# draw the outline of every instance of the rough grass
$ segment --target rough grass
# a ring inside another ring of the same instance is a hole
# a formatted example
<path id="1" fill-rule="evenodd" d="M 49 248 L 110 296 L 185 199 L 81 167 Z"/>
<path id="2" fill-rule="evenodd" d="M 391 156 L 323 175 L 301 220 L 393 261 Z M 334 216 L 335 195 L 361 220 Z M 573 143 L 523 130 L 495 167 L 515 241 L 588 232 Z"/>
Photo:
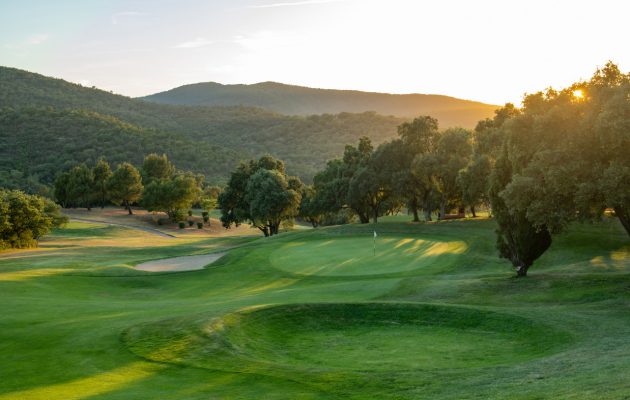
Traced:
<path id="1" fill-rule="evenodd" d="M 164 238 L 124 228 L 75 223 L 49 237 L 38 250 L 0 253 L 0 399 L 336 399 L 546 399 L 625 399 L 630 391 L 627 373 L 630 368 L 630 274 L 630 241 L 614 219 L 594 225 L 577 225 L 555 240 L 553 246 L 533 267 L 527 279 L 515 279 L 507 263 L 495 257 L 492 220 L 456 221 L 432 224 L 413 224 L 398 220 L 378 223 L 377 256 L 372 255 L 372 226 L 354 225 L 288 233 L 272 238 Z M 206 270 L 154 275 L 133 270 L 132 266 L 147 260 L 228 250 L 228 254 Z"/>

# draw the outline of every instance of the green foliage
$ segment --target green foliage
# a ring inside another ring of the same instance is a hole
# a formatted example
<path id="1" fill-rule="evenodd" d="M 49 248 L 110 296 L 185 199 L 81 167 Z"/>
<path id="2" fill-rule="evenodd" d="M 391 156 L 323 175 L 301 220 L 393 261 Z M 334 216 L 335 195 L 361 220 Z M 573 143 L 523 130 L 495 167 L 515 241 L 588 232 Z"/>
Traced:
<path id="1" fill-rule="evenodd" d="M 63 225 L 67 220 L 60 212 L 59 207 L 50 200 L 34 195 L 28 195 L 21 191 L 0 189 L 0 249 L 13 248 L 23 248 L 36 247 L 40 238 L 49 233 L 52 228 Z"/>
<path id="2" fill-rule="evenodd" d="M 302 189 L 302 183 L 295 177 L 287 177 L 284 171 L 284 163 L 266 154 L 258 160 L 251 160 L 247 163 L 243 163 L 232 173 L 228 184 L 223 192 L 219 195 L 218 204 L 221 211 L 221 220 L 224 227 L 229 228 L 233 225 L 237 226 L 246 221 L 261 230 L 265 236 L 278 234 L 281 223 L 297 216 L 300 203 L 300 193 Z"/>
<path id="3" fill-rule="evenodd" d="M 142 179 L 140 173 L 134 166 L 126 162 L 120 163 L 107 183 L 107 189 L 110 195 L 111 200 L 115 203 L 124 205 L 130 214 L 132 214 L 131 204 L 139 200 L 143 191 Z"/>
<path id="4" fill-rule="evenodd" d="M 191 173 L 179 173 L 170 178 L 158 179 L 154 178 L 149 184 L 144 187 L 141 204 L 149 211 L 162 211 L 167 213 L 173 222 L 180 220 L 193 203 L 198 196 L 200 191 L 199 187 L 195 178 Z"/>
<path id="5" fill-rule="evenodd" d="M 286 116 L 259 109 L 238 106 L 230 107 L 175 106 L 158 104 L 129 98 L 10 68 L 0 67 L 0 141 L 4 144 L 0 149 L 0 185 L 28 188 L 31 192 L 42 191 L 52 183 L 57 174 L 79 163 L 94 164 L 99 157 L 104 157 L 114 164 L 127 161 L 139 166 L 145 153 L 166 153 L 179 168 L 203 174 L 214 184 L 225 182 L 238 160 L 270 153 L 286 161 L 288 172 L 307 181 L 331 159 L 340 155 L 344 144 L 354 142 L 366 134 L 377 144 L 395 135 L 396 128 L 403 120 L 397 117 L 379 115 L 372 112 L 356 114 L 346 113 L 305 116 Z M 35 151 L 42 142 L 56 151 Z"/>
<path id="6" fill-rule="evenodd" d="M 36 180 L 39 185 L 51 185 L 59 174 L 81 163 L 93 165 L 102 157 L 114 164 L 129 162 L 135 165 L 142 165 L 143 155 L 152 152 L 167 152 L 180 168 L 204 174 L 215 179 L 222 177 L 235 163 L 240 157 L 238 152 L 194 140 L 182 135 L 132 124 L 111 116 L 90 111 L 42 108 L 0 109 L 0 156 L 0 184 L 9 187 L 31 187 L 30 192 L 37 191 L 39 186 L 27 183 L 29 179 Z M 46 143 L 47 151 L 40 150 L 41 143 Z"/>
<path id="7" fill-rule="evenodd" d="M 488 156 L 484 155 L 475 155 L 464 168 L 459 171 L 457 178 L 457 184 L 462 193 L 462 200 L 464 204 L 470 207 L 475 218 L 475 206 L 479 204 L 488 204 L 488 178 L 490 175 L 492 167 Z"/>
<path id="8" fill-rule="evenodd" d="M 626 218 L 630 209 L 630 197 L 627 193 L 630 139 L 627 132 L 630 127 L 630 75 L 621 73 L 614 64 L 608 63 L 604 69 L 597 71 L 589 82 L 577 83 L 561 91 L 549 90 L 525 96 L 523 110 L 503 126 L 509 158 L 515 175 L 501 195 L 510 209 L 524 211 L 528 220 L 538 227 L 544 226 L 554 233 L 562 232 L 569 223 L 577 219 L 599 219 L 605 208 L 613 208 L 624 226 L 630 227 Z M 586 95 L 582 98 L 575 98 L 574 93 L 577 89 Z"/>
<path id="9" fill-rule="evenodd" d="M 452 129 L 448 129 L 440 134 L 435 151 L 435 161 L 438 165 L 437 168 L 432 168 L 432 180 L 435 188 L 440 196 L 440 218 L 444 218 L 449 208 L 461 208 L 463 204 L 461 187 L 458 184 L 457 180 L 459 173 L 467 164 L 471 154 L 472 149 L 470 143 L 470 132 L 461 128 L 456 128 Z"/>
<path id="10" fill-rule="evenodd" d="M 72 200 L 68 192 L 69 182 L 70 176 L 69 172 L 62 172 L 56 179 L 54 183 L 54 196 L 55 200 L 65 208 L 72 204 Z"/>
<path id="11" fill-rule="evenodd" d="M 67 199 L 72 203 L 76 205 L 86 207 L 89 211 L 96 191 L 94 179 L 94 174 L 92 170 L 84 164 L 80 164 L 73 167 L 69 172 L 66 191 L 67 191 Z"/>
<path id="12" fill-rule="evenodd" d="M 107 181 L 112 177 L 112 172 L 109 163 L 105 160 L 101 158 L 97 162 L 93 169 L 94 183 L 94 198 L 100 205 L 103 209 L 108 200 Z"/>
<path id="13" fill-rule="evenodd" d="M 306 221 L 310 223 L 314 228 L 320 225 L 324 214 L 326 210 L 322 208 L 315 195 L 316 195 L 315 189 L 311 186 L 304 186 L 301 191 L 301 199 L 299 209 L 299 216 Z"/>
<path id="14" fill-rule="evenodd" d="M 166 179 L 171 178 L 175 171 L 175 167 L 168 159 L 166 154 L 159 155 L 155 153 L 145 156 L 141 169 L 143 181 L 146 186 L 154 180 Z"/>
<path id="15" fill-rule="evenodd" d="M 223 190 L 220 186 L 211 186 L 204 187 L 199 196 L 197 203 L 199 207 L 208 211 L 201 212 L 207 216 L 209 211 L 216 208 L 218 204 L 218 198 Z"/>
<path id="16" fill-rule="evenodd" d="M 265 225 L 269 228 L 269 235 L 277 234 L 282 221 L 291 219 L 297 216 L 300 202 L 300 193 L 289 186 L 287 182 L 286 177 L 282 172 L 276 169 L 271 169 L 261 168 L 249 178 L 246 189 L 245 200 L 249 205 L 249 214 L 254 225 L 258 226 Z"/>
<path id="17" fill-rule="evenodd" d="M 493 215 L 497 223 L 497 247 L 500 257 L 508 259 L 516 269 L 517 276 L 526 276 L 529 269 L 535 260 L 539 258 L 550 246 L 552 242 L 551 235 L 546 226 L 535 226 L 527 217 L 526 212 L 522 210 L 509 208 L 502 196 L 502 192 L 512 179 L 512 168 L 506 154 L 498 159 L 490 179 L 489 197 L 493 211 Z"/>

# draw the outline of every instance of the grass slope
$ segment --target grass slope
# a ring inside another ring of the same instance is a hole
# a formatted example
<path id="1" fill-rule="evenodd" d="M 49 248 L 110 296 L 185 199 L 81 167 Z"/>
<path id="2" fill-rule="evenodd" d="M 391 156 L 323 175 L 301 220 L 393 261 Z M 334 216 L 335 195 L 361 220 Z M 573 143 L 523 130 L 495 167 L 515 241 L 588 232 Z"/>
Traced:
<path id="1" fill-rule="evenodd" d="M 630 390 L 626 372 L 630 367 L 630 316 L 630 247 L 627 236 L 613 219 L 594 225 L 577 225 L 558 238 L 525 279 L 514 279 L 506 262 L 496 259 L 492 220 L 419 224 L 384 221 L 378 225 L 377 257 L 371 254 L 372 227 L 356 225 L 293 232 L 270 238 L 164 238 L 120 227 L 74 223 L 46 239 L 39 250 L 2 253 L 0 260 L 0 399 L 252 399 L 505 399 L 624 399 Z M 130 266 L 152 259 L 221 251 L 238 245 L 209 269 L 187 273 L 155 274 L 138 272 Z"/>

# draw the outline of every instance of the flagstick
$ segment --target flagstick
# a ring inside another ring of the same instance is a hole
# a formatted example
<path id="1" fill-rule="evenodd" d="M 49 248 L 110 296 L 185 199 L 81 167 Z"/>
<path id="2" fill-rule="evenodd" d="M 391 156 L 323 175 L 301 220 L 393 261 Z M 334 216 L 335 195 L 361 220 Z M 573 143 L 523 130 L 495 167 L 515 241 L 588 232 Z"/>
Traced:
<path id="1" fill-rule="evenodd" d="M 377 235 L 375 229 L 373 232 L 373 256 L 375 256 L 376 239 Z"/>

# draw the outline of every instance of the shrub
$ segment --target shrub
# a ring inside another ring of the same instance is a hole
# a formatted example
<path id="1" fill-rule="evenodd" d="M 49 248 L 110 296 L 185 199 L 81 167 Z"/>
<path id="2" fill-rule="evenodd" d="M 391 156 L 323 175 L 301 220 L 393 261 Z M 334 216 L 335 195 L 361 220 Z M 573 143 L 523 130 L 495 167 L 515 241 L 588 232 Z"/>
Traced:
<path id="1" fill-rule="evenodd" d="M 188 223 L 188 225 L 192 227 L 194 225 L 194 221 L 193 220 L 189 220 Z"/>
<path id="2" fill-rule="evenodd" d="M 202 229 L 203 227 L 203 223 L 201 222 L 197 222 L 197 227 L 198 229 Z"/>
<path id="3" fill-rule="evenodd" d="M 184 223 L 186 222 L 180 221 L 178 225 L 179 225 L 179 229 L 184 229 L 186 224 Z"/>
<path id="4" fill-rule="evenodd" d="M 35 195 L 29 195 L 17 190 L 0 190 L 0 249 L 7 248 L 21 248 L 36 247 L 39 239 L 53 228 L 60 226 L 67 222 L 67 218 L 61 214 L 60 207 L 51 201 Z"/>

